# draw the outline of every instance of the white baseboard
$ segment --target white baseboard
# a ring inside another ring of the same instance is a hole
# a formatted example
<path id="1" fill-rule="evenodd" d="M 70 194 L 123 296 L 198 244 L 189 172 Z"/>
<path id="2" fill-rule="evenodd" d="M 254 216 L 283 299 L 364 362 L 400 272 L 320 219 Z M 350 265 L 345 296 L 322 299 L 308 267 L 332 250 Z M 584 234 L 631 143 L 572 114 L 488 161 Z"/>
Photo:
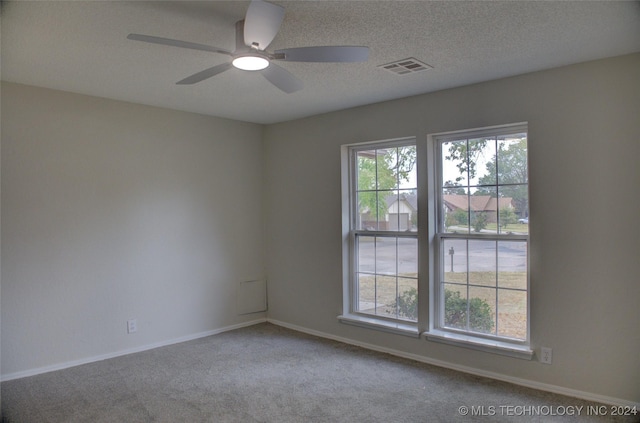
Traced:
<path id="1" fill-rule="evenodd" d="M 266 317 L 257 319 L 208 331 L 188 335 L 168 340 L 146 345 L 96 356 L 89 357 L 57 364 L 6 374 L 0 376 L 0 381 L 7 381 L 36 375 L 64 369 L 90 363 L 144 351 L 170 345 L 189 341 L 257 324 L 267 322 Z"/>
<path id="2" fill-rule="evenodd" d="M 426 357 L 359 341 L 330 334 L 269 318 L 266 320 L 270 323 L 297 331 L 324 338 L 376 351 L 385 353 L 404 358 L 470 374 L 510 383 L 517 385 L 576 398 L 599 403 L 618 406 L 633 407 L 640 409 L 640 403 L 578 390 L 568 388 L 524 379 L 471 367 L 456 364 Z"/>

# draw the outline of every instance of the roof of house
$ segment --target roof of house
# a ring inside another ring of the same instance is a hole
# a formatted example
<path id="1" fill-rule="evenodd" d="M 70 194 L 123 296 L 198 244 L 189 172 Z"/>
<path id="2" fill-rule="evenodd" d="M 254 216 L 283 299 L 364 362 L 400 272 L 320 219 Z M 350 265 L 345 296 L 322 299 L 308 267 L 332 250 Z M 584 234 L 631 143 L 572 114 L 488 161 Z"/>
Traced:
<path id="1" fill-rule="evenodd" d="M 417 210 L 417 195 L 411 194 L 401 193 L 399 196 L 400 201 L 405 201 L 409 205 L 412 210 Z M 387 207 L 391 207 L 391 205 L 395 203 L 398 199 L 398 195 L 388 195 L 385 199 Z"/>
<path id="2" fill-rule="evenodd" d="M 448 207 L 452 209 L 461 209 L 466 210 L 470 208 L 473 211 L 498 211 L 498 204 L 500 208 L 513 207 L 511 197 L 504 197 L 498 198 L 482 195 L 471 195 L 469 196 L 465 195 L 445 194 L 443 196 L 443 200 Z"/>

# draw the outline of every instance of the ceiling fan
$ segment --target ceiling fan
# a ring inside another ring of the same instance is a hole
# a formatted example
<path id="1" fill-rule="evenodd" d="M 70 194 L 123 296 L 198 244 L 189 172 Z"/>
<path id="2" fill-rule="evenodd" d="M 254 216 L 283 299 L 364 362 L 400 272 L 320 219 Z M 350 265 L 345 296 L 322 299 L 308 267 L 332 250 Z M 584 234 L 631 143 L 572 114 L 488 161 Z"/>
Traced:
<path id="1" fill-rule="evenodd" d="M 362 46 L 322 46 L 291 48 L 276 50 L 272 53 L 265 50 L 277 34 L 284 17 L 284 8 L 280 6 L 260 0 L 253 0 L 249 6 L 244 20 L 238 21 L 236 25 L 236 47 L 233 52 L 220 48 L 203 44 L 153 36 L 132 33 L 127 36 L 128 39 L 152 43 L 224 54 L 231 57 L 231 62 L 220 64 L 191 75 L 177 82 L 180 85 L 194 84 L 226 71 L 233 67 L 247 71 L 260 71 L 265 78 L 279 89 L 287 93 L 291 93 L 301 89 L 304 83 L 285 69 L 272 62 L 277 61 L 308 62 L 363 62 L 368 60 L 369 48 Z"/>

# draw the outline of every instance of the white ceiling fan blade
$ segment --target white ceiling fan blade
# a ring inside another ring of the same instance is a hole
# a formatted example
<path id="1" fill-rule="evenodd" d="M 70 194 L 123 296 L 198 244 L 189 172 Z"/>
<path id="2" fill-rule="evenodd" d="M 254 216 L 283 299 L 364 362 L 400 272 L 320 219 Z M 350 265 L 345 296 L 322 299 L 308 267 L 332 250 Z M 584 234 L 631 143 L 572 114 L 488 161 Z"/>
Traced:
<path id="1" fill-rule="evenodd" d="M 231 52 L 217 47 L 201 44 L 166 38 L 132 33 L 127 36 L 128 39 L 151 43 L 185 48 L 231 55 Z"/>
<path id="2" fill-rule="evenodd" d="M 363 62 L 368 60 L 369 52 L 369 48 L 361 46 L 317 46 L 313 47 L 306 47 L 283 49 L 275 51 L 276 59 L 285 61 L 308 62 Z"/>
<path id="3" fill-rule="evenodd" d="M 280 6 L 259 0 L 253 0 L 249 6 L 246 15 L 244 25 L 244 41 L 247 46 L 253 46 L 263 51 L 273 40 L 278 32 L 284 16 L 284 8 Z"/>
<path id="4" fill-rule="evenodd" d="M 227 70 L 232 67 L 232 63 L 224 63 L 204 70 L 190 76 L 182 80 L 177 82 L 176 84 L 181 85 L 187 85 L 194 84 L 214 76 Z"/>
<path id="5" fill-rule="evenodd" d="M 271 62 L 267 68 L 261 71 L 262 75 L 270 82 L 278 88 L 286 93 L 291 93 L 299 90 L 303 88 L 303 84 L 300 80 L 285 69 Z"/>

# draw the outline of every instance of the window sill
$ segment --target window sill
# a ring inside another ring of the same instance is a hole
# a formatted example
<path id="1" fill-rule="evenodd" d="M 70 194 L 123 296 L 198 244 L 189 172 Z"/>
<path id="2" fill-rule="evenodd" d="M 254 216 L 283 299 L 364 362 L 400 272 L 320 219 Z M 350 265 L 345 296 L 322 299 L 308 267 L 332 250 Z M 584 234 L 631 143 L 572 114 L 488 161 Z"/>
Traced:
<path id="1" fill-rule="evenodd" d="M 366 328 L 373 329 L 396 334 L 418 338 L 420 335 L 417 326 L 414 325 L 401 323 L 366 317 L 365 316 L 350 314 L 338 315 L 338 320 L 342 323 Z"/>
<path id="2" fill-rule="evenodd" d="M 528 360 L 533 358 L 534 351 L 527 345 L 521 345 L 500 341 L 475 337 L 466 335 L 452 333 L 436 330 L 422 333 L 427 340 L 437 342 L 468 348 L 481 351 L 513 357 Z"/>

